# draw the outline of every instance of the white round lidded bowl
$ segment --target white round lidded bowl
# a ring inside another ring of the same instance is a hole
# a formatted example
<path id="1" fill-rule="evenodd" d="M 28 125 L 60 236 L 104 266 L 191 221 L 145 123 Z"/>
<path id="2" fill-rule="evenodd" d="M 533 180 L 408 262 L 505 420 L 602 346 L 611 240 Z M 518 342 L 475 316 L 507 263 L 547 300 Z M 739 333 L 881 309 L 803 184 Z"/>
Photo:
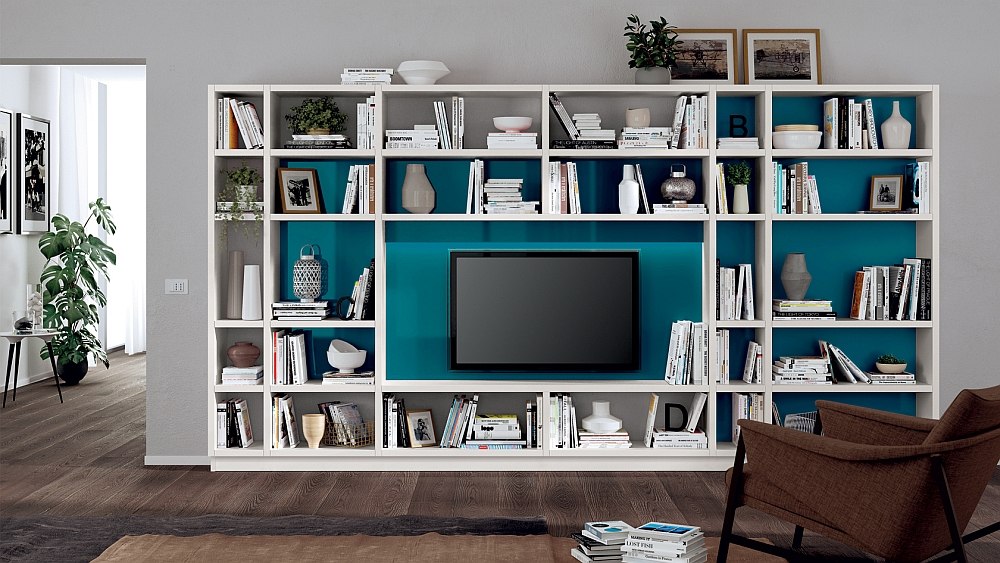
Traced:
<path id="1" fill-rule="evenodd" d="M 494 127 L 502 131 L 510 133 L 519 133 L 525 131 L 531 127 L 533 121 L 533 117 L 515 116 L 508 116 L 504 117 L 494 117 L 493 120 Z"/>
<path id="2" fill-rule="evenodd" d="M 777 149 L 815 149 L 819 148 L 822 138 L 823 133 L 819 131 L 776 131 L 772 133 L 772 139 L 773 147 Z"/>
<path id="3" fill-rule="evenodd" d="M 399 64 L 397 71 L 407 84 L 418 85 L 431 85 L 436 83 L 436 81 L 450 73 L 450 71 L 444 63 L 439 61 L 418 60 L 412 61 L 405 61 Z"/>

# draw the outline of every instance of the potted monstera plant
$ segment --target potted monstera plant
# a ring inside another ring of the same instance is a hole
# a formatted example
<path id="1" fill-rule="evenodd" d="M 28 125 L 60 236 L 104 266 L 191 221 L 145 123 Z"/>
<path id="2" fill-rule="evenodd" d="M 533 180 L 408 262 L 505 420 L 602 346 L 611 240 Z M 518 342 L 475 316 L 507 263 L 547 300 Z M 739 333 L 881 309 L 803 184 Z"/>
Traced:
<path id="1" fill-rule="evenodd" d="M 112 248 L 95 235 L 86 231 L 92 220 L 109 235 L 116 231 L 109 206 L 101 198 L 89 204 L 90 211 L 84 223 L 73 221 L 59 213 L 52 218 L 52 231 L 43 234 L 39 242 L 39 248 L 46 261 L 40 280 L 43 287 L 43 321 L 46 327 L 59 333 L 52 341 L 52 350 L 56 357 L 58 374 L 69 386 L 78 383 L 87 373 L 89 356 L 109 367 L 107 354 L 96 333 L 99 317 L 99 307 L 106 307 L 106 298 L 98 283 L 98 277 L 108 278 L 108 266 L 116 264 L 116 256 Z M 41 348 L 41 358 L 49 359 L 47 348 Z"/>

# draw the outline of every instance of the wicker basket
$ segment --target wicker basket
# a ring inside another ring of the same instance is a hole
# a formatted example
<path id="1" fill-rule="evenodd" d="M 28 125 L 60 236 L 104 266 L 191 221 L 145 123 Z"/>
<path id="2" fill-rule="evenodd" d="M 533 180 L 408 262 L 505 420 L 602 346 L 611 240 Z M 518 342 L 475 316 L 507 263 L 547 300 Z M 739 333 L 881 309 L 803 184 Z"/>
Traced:
<path id="1" fill-rule="evenodd" d="M 325 428 L 324 435 L 322 440 L 323 446 L 334 447 L 351 447 L 355 448 L 368 446 L 374 444 L 374 435 L 375 431 L 373 422 L 366 422 L 355 425 L 346 425 L 338 423 L 332 424 L 328 422 Z"/>
<path id="2" fill-rule="evenodd" d="M 816 411 L 802 413 L 788 414 L 785 419 L 784 426 L 796 430 L 809 433 L 813 433 L 818 415 Z"/>

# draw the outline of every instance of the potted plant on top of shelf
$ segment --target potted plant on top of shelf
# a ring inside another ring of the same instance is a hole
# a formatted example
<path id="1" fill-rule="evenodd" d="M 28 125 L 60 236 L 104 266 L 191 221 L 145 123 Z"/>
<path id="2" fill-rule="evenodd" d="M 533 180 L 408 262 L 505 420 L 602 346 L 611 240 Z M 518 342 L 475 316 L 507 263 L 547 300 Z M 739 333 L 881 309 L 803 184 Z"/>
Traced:
<path id="1" fill-rule="evenodd" d="M 259 172 L 243 163 L 239 168 L 221 171 L 225 178 L 224 186 L 219 192 L 216 211 L 216 217 L 223 222 L 223 227 L 220 231 L 220 244 L 224 244 L 228 237 L 229 226 L 239 226 L 246 237 L 255 239 L 259 234 L 263 219 L 262 205 L 257 199 L 258 186 L 263 178 Z"/>
<path id="2" fill-rule="evenodd" d="M 676 28 L 668 23 L 663 17 L 658 20 L 651 20 L 648 27 L 640 21 L 634 13 L 627 18 L 628 23 L 625 27 L 623 36 L 628 39 L 626 47 L 630 54 L 629 68 L 636 68 L 635 84 L 666 84 L 670 82 L 670 68 L 676 63 L 677 47 L 681 42 L 677 40 Z"/>
<path id="3" fill-rule="evenodd" d="M 748 187 L 751 177 L 751 169 L 746 161 L 740 161 L 733 164 L 726 164 L 726 174 L 730 182 L 734 186 L 733 213 L 738 214 L 745 214 L 749 213 Z"/>
<path id="4" fill-rule="evenodd" d="M 106 352 L 96 333 L 99 317 L 99 307 L 106 307 L 106 298 L 98 283 L 98 276 L 102 274 L 107 280 L 109 265 L 116 265 L 116 256 L 112 248 L 96 235 L 85 232 L 92 219 L 110 235 L 116 232 L 110 208 L 101 197 L 89 204 L 90 212 L 85 222 L 72 221 L 61 213 L 52 218 L 52 231 L 44 233 L 37 244 L 46 261 L 40 280 L 44 289 L 43 297 L 44 303 L 43 314 L 45 327 L 58 333 L 52 340 L 52 352 L 57 358 L 57 371 L 67 385 L 77 384 L 86 374 L 89 367 L 87 358 L 89 354 L 108 368 L 109 364 Z M 42 359 L 49 359 L 49 348 L 43 346 L 40 355 Z"/>
<path id="5" fill-rule="evenodd" d="M 303 100 L 302 104 L 292 107 L 289 114 L 285 116 L 286 121 L 294 134 L 327 135 L 340 133 L 344 131 L 347 118 L 345 114 L 340 111 L 335 101 L 329 97 L 321 97 L 319 98 L 308 98 Z"/>

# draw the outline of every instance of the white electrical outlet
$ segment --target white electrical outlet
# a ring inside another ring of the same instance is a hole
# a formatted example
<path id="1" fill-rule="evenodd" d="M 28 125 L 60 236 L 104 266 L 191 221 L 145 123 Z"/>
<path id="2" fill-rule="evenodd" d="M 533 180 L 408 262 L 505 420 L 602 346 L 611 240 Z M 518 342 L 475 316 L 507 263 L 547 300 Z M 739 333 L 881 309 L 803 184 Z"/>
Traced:
<path id="1" fill-rule="evenodd" d="M 188 279 L 165 279 L 165 294 L 172 295 L 184 295 L 188 294 Z"/>

